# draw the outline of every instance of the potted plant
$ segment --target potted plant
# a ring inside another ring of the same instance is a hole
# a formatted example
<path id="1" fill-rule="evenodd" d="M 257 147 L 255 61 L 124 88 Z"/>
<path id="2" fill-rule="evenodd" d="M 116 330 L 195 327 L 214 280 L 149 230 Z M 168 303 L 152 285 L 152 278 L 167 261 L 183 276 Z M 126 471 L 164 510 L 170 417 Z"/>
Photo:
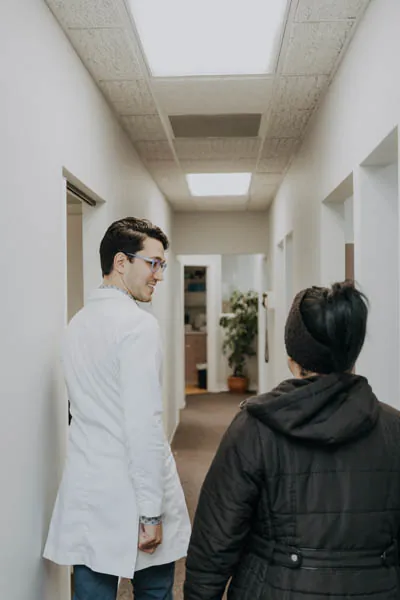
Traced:
<path id="1" fill-rule="evenodd" d="M 229 366 L 233 371 L 232 375 L 228 378 L 228 387 L 230 392 L 237 393 L 246 393 L 248 386 L 248 379 L 246 367 L 247 358 L 255 355 L 254 342 L 258 329 L 258 294 L 252 291 L 245 293 L 236 291 L 231 295 L 230 302 L 231 313 L 221 317 L 220 324 L 225 330 L 225 336 L 223 344 L 223 352 L 227 356 Z"/>

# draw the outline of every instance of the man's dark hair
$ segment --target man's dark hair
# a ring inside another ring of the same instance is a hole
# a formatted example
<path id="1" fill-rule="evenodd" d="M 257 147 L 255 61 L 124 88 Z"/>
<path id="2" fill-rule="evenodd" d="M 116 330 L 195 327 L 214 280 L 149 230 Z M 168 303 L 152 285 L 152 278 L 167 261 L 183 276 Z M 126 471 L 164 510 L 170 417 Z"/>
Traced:
<path id="1" fill-rule="evenodd" d="M 105 234 L 100 245 L 100 253 L 101 267 L 103 276 L 109 275 L 113 269 L 114 257 L 119 252 L 129 253 L 134 254 L 143 249 L 144 242 L 147 237 L 160 241 L 166 251 L 169 246 L 168 238 L 162 230 L 147 220 L 133 217 L 127 217 L 114 222 L 110 225 Z"/>

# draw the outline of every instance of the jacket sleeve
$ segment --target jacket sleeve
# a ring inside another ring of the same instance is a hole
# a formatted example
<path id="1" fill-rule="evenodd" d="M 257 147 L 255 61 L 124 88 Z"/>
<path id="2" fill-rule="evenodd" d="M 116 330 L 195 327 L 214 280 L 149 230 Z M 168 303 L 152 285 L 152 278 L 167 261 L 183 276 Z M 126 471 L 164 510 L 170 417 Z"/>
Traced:
<path id="1" fill-rule="evenodd" d="M 139 516 L 154 517 L 161 515 L 164 487 L 165 443 L 162 416 L 163 411 L 160 375 L 161 365 L 161 354 L 159 329 L 156 320 L 146 315 L 135 330 L 125 336 L 121 343 L 119 357 L 120 391 L 123 411 L 125 442 L 129 468 L 137 500 Z"/>
<path id="2" fill-rule="evenodd" d="M 221 600 L 226 586 L 239 561 L 255 510 L 259 499 L 263 476 L 258 429 L 255 419 L 244 410 L 238 414 L 225 434 L 203 485 L 195 517 L 188 555 L 184 596 L 184 600 Z"/>

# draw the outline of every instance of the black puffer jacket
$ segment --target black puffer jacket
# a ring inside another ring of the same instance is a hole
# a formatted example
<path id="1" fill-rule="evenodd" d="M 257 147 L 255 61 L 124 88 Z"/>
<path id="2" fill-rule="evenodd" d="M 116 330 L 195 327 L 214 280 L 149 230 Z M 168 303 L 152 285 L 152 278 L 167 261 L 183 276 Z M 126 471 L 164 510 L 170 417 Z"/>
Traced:
<path id="1" fill-rule="evenodd" d="M 185 584 L 185 600 L 220 600 L 230 578 L 228 598 L 235 600 L 312 600 L 324 599 L 391 600 L 400 598 L 398 543 L 400 529 L 400 413 L 378 402 L 365 378 L 345 374 L 286 381 L 271 393 L 248 400 L 225 435 L 205 481 L 200 498 L 187 560 L 187 578 Z"/>

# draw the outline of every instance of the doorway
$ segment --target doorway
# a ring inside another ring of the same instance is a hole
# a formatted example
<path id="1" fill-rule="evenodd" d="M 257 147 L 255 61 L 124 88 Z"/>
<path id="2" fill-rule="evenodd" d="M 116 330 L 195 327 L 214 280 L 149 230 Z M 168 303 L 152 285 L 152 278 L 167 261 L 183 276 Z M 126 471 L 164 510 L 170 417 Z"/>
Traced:
<path id="1" fill-rule="evenodd" d="M 67 186 L 66 201 L 66 239 L 67 251 L 66 255 L 67 259 L 66 269 L 67 273 L 67 322 L 69 323 L 75 314 L 83 307 L 84 301 L 83 257 L 83 215 L 82 202 L 69 191 Z M 71 585 L 71 597 L 74 591 L 73 578 L 73 568 L 70 569 Z M 72 423 L 69 403 L 68 399 L 68 424 Z"/>
<path id="2" fill-rule="evenodd" d="M 360 373 L 367 376 L 371 385 L 378 397 L 393 404 L 398 403 L 400 388 L 400 382 L 398 365 L 400 361 L 400 342 L 399 331 L 400 317 L 399 304 L 400 300 L 399 253 L 400 240 L 399 229 L 399 167 L 398 132 L 396 128 L 383 140 L 355 171 L 354 186 L 354 219 L 355 241 L 354 266 L 355 276 L 369 300 L 368 332 L 365 343 L 357 364 Z"/>
<path id="3" fill-rule="evenodd" d="M 174 307 L 176 324 L 175 365 L 176 396 L 178 409 L 185 408 L 186 369 L 189 369 L 186 353 L 186 332 L 192 329 L 187 309 L 188 304 L 198 304 L 206 315 L 206 323 L 199 321 L 198 327 L 206 327 L 205 343 L 206 347 L 206 362 L 197 364 L 207 364 L 206 382 L 208 392 L 215 393 L 227 391 L 227 375 L 228 365 L 226 357 L 222 354 L 223 332 L 219 321 L 226 311 L 227 302 L 233 289 L 241 289 L 245 292 L 252 289 L 259 293 L 259 314 L 261 318 L 262 331 L 255 343 L 255 349 L 261 344 L 262 350 L 250 365 L 250 383 L 252 389 L 264 389 L 264 380 L 261 375 L 265 371 L 266 335 L 262 301 L 262 293 L 265 287 L 264 274 L 265 264 L 264 255 L 177 255 L 176 285 L 177 293 Z M 184 297 L 189 291 L 190 272 L 198 271 L 199 280 L 195 279 L 195 288 L 191 287 L 194 299 Z M 196 388 L 199 375 L 196 371 L 195 379 L 192 371 L 191 381 L 196 380 Z M 261 355 L 263 359 L 262 369 L 258 367 Z M 196 284 L 202 283 L 200 290 Z M 193 293 L 197 290 L 197 297 Z"/>
<path id="4" fill-rule="evenodd" d="M 221 256 L 221 279 L 222 303 L 221 308 L 222 316 L 229 316 L 231 312 L 231 307 L 230 303 L 232 294 L 237 292 L 244 294 L 251 292 L 258 294 L 259 301 L 258 318 L 258 331 L 253 343 L 254 356 L 246 356 L 246 370 L 249 381 L 249 393 L 258 393 L 262 386 L 261 380 L 266 349 L 265 332 L 266 323 L 264 317 L 261 298 L 264 290 L 263 272 L 264 262 L 264 256 L 260 254 L 230 254 Z M 221 360 L 221 366 L 219 378 L 223 391 L 228 389 L 227 383 L 228 377 L 232 374 L 232 370 L 229 366 L 227 355 L 222 355 Z M 221 336 L 223 341 L 225 333 L 222 329 Z"/>
<path id="5" fill-rule="evenodd" d="M 67 237 L 67 319 L 68 324 L 72 318 L 84 305 L 84 290 L 83 267 L 83 215 L 82 202 L 70 192 L 67 187 L 67 217 L 66 221 Z M 68 423 L 70 424 L 71 420 L 71 416 L 68 402 Z"/>
<path id="6" fill-rule="evenodd" d="M 321 204 L 321 277 L 323 285 L 329 285 L 335 281 L 342 281 L 346 279 L 354 280 L 355 276 L 354 267 L 354 254 L 355 250 L 354 239 L 354 189 L 353 173 L 340 183 Z"/>
<path id="7" fill-rule="evenodd" d="M 67 321 L 69 322 L 78 311 L 83 307 L 84 301 L 83 255 L 83 215 L 82 202 L 74 196 L 67 190 Z"/>
<path id="8" fill-rule="evenodd" d="M 204 266 L 184 266 L 184 316 L 185 338 L 185 395 L 207 393 L 207 268 Z"/>
<path id="9" fill-rule="evenodd" d="M 66 320 L 68 324 L 74 316 L 84 305 L 84 252 L 83 248 L 84 236 L 84 210 L 88 207 L 96 207 L 96 202 L 72 184 L 66 181 L 66 284 Z M 74 592 L 73 575 L 73 569 L 71 566 L 70 573 L 71 597 Z M 68 398 L 66 397 L 68 404 L 68 425 L 71 421 L 71 417 Z"/>
<path id="10" fill-rule="evenodd" d="M 205 294 L 206 300 L 205 308 L 206 316 L 206 323 L 201 326 L 206 328 L 206 348 L 207 370 L 207 391 L 216 393 L 222 390 L 218 379 L 221 357 L 221 343 L 219 322 L 221 313 L 221 255 L 177 255 L 176 285 L 177 293 L 175 299 L 176 330 L 175 359 L 175 374 L 177 405 L 178 409 L 182 409 L 186 406 L 185 383 L 186 378 L 185 369 L 186 365 L 185 330 L 185 268 L 190 267 L 200 271 L 206 269 L 205 286 L 205 291 L 200 293 Z M 204 313 L 203 303 L 201 307 Z"/>

